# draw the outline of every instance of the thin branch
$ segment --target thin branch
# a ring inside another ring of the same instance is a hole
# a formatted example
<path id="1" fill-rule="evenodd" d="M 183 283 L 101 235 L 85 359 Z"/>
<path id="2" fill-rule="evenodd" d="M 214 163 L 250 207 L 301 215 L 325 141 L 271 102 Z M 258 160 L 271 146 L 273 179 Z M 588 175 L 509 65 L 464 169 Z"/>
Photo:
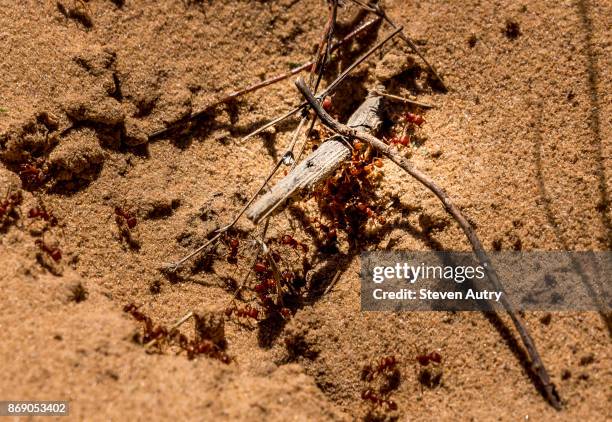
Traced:
<path id="1" fill-rule="evenodd" d="M 301 111 L 301 110 L 305 108 L 306 104 L 300 104 L 299 106 L 282 115 L 277 117 L 272 120 L 246 135 L 237 142 L 243 143 L 250 138 L 262 132 L 268 128 L 273 126 Z"/>
<path id="2" fill-rule="evenodd" d="M 467 237 L 476 256 L 485 269 L 494 287 L 500 291 L 505 291 L 478 237 L 468 221 L 450 199 L 446 192 L 441 188 L 427 175 L 416 168 L 412 163 L 402 156 L 392 147 L 370 134 L 363 131 L 357 131 L 336 121 L 330 116 L 325 111 L 310 91 L 302 78 L 298 78 L 296 85 L 302 94 L 324 124 L 332 130 L 337 133 L 353 139 L 358 139 L 367 143 L 387 157 L 434 193 L 443 204 L 446 210 L 458 223 Z M 512 320 L 524 344 L 531 359 L 533 369 L 544 389 L 546 397 L 553 407 L 560 410 L 561 406 L 559 397 L 538 352 L 534 342 L 522 318 L 507 299 L 506 295 L 502 295 L 502 304 Z"/>
<path id="3" fill-rule="evenodd" d="M 325 68 L 329 61 L 331 56 L 332 41 L 336 25 L 338 1 L 336 0 L 331 0 L 331 7 L 329 19 L 324 37 L 319 47 L 317 62 L 318 64 L 317 79 L 314 85 L 312 85 L 314 70 L 311 73 L 310 85 L 312 90 L 316 92 L 322 79 L 325 69 Z M 324 42 L 326 45 L 324 54 L 323 55 L 322 48 Z"/>
<path id="4" fill-rule="evenodd" d="M 338 76 L 327 88 L 317 95 L 317 98 L 322 98 L 334 90 L 354 69 L 371 55 L 399 33 L 404 27 L 400 27 L 388 35 L 360 57 Z M 281 116 L 274 119 L 268 123 L 252 132 L 241 139 L 240 142 L 243 142 L 255 135 L 289 117 L 297 113 L 306 107 L 309 104 L 305 101 L 300 104 L 300 105 Z"/>
<path id="5" fill-rule="evenodd" d="M 435 106 L 431 104 L 425 103 L 420 102 L 412 99 L 394 95 L 374 90 L 373 92 L 383 97 L 396 101 L 403 102 L 407 104 L 415 105 L 419 107 L 426 108 L 434 108 Z"/>

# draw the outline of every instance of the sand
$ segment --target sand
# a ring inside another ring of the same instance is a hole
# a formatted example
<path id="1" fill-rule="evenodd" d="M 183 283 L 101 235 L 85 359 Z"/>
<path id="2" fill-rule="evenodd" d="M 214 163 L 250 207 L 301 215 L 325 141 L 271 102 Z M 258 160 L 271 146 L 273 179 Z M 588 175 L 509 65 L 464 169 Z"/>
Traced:
<path id="1" fill-rule="evenodd" d="M 309 301 L 292 305 L 290 318 L 257 323 L 234 315 L 223 323 L 229 365 L 203 354 L 192 360 L 174 344 L 150 349 L 137 341 L 143 325 L 122 310 L 132 302 L 156 323 L 168 326 L 191 310 L 221 315 L 232 299 L 231 283 L 243 280 L 252 260 L 245 236 L 254 227 L 246 220 L 239 223 L 241 242 L 237 265 L 227 263 L 225 246 L 170 278 L 159 271 L 160 264 L 177 259 L 202 243 L 208 231 L 231 220 L 289 144 L 295 119 L 240 145 L 239 139 L 262 123 L 301 101 L 290 79 L 213 110 L 190 131 L 149 142 L 146 135 L 232 91 L 287 70 L 311 58 L 328 16 L 324 1 L 175 1 L 105 0 L 44 2 L 29 0 L 0 5 L 0 195 L 22 191 L 22 202 L 0 222 L 0 326 L 2 330 L 0 400 L 70 400 L 70 420 L 432 420 L 604 420 L 611 415 L 610 327 L 598 312 L 528 313 L 524 316 L 565 406 L 560 412 L 548 405 L 529 377 L 524 351 L 508 318 L 469 312 L 361 313 L 359 285 L 360 252 L 379 249 L 470 250 L 463 234 L 432 195 L 386 160 L 374 191 L 386 224 L 369 224 L 369 234 L 351 245 L 342 231 L 336 249 L 322 248 L 308 226 L 319 213 L 313 200 L 299 202 L 272 220 L 269 236 L 278 237 L 288 233 L 309 247 L 308 254 L 286 250 L 297 266 L 303 258 L 312 269 L 308 275 Z M 332 96 L 334 114 L 344 120 L 361 102 L 368 88 L 383 80 L 392 92 L 435 104 L 405 154 L 443 186 L 474 225 L 487 250 L 610 250 L 612 243 L 610 191 L 612 140 L 610 2 L 387 1 L 388 15 L 401 24 L 443 76 L 450 90 L 444 93 L 427 77 L 423 64 L 398 40 L 373 56 Z M 365 388 L 384 388 L 362 377 L 364 365 L 391 354 L 398 359 L 396 379 L 388 388 L 398 410 L 373 405 L 360 397 Z M 389 30 L 383 26 L 337 53 L 323 84 Z M 415 356 L 435 350 L 442 356 L 436 383 L 423 380 Z M 346 35 L 361 17 L 353 7 L 340 9 L 340 32 Z M 119 206 L 138 220 L 133 230 L 117 227 L 114 209 Z M 30 209 L 42 205 L 57 218 L 57 224 L 27 217 Z M 330 282 L 337 268 L 342 273 L 331 293 L 316 293 Z M 35 241 L 62 250 L 58 263 Z M 39 169 L 20 179 L 19 172 L 28 163 Z M 189 339 L 194 337 L 192 320 L 180 328 Z M 391 109 L 391 120 L 406 108 L 396 104 Z"/>

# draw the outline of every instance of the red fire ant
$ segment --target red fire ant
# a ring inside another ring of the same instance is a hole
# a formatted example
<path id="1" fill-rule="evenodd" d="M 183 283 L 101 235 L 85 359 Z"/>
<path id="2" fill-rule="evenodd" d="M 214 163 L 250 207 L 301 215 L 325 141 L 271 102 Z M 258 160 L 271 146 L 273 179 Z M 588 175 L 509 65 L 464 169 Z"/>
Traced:
<path id="1" fill-rule="evenodd" d="M 257 293 L 261 294 L 265 293 L 270 290 L 275 289 L 277 284 L 275 280 L 271 278 L 266 280 L 259 284 L 255 285 L 254 289 Z"/>
<path id="2" fill-rule="evenodd" d="M 331 110 L 332 106 L 332 101 L 330 97 L 328 96 L 326 96 L 322 102 L 322 106 L 324 110 L 328 112 Z"/>
<path id="3" fill-rule="evenodd" d="M 436 351 L 432 351 L 432 352 L 425 354 L 421 354 L 416 356 L 416 359 L 420 365 L 425 366 L 427 366 L 431 361 L 431 363 L 440 364 L 442 360 L 442 359 L 441 355 L 437 352 Z"/>
<path id="4" fill-rule="evenodd" d="M 229 238 L 228 244 L 229 248 L 229 250 L 226 259 L 228 263 L 232 264 L 236 264 L 238 261 L 238 251 L 240 243 L 238 239 L 236 238 Z"/>
<path id="5" fill-rule="evenodd" d="M 22 201 L 21 190 L 11 194 L 9 189 L 6 195 L 5 199 L 0 202 L 0 221 L 4 217 L 10 216 L 16 213 L 16 208 Z"/>
<path id="6" fill-rule="evenodd" d="M 43 204 L 39 205 L 41 206 L 31 208 L 28 213 L 28 217 L 33 219 L 36 218 L 40 218 L 48 222 L 51 227 L 55 227 L 58 223 L 57 219 L 51 212 L 47 211 Z"/>
<path id="7" fill-rule="evenodd" d="M 369 388 L 362 392 L 361 397 L 363 400 L 368 401 L 378 406 L 382 406 L 384 403 L 388 408 L 393 411 L 397 410 L 397 405 L 395 401 L 382 397 L 377 394 L 371 389 Z"/>
<path id="8" fill-rule="evenodd" d="M 284 319 L 289 319 L 291 316 L 291 310 L 288 308 L 284 307 L 279 310 L 279 311 L 281 315 Z"/>
<path id="9" fill-rule="evenodd" d="M 144 323 L 144 331 L 142 341 L 145 344 L 149 343 L 154 340 L 161 339 L 165 339 L 169 334 L 168 330 L 164 327 L 160 325 L 154 325 L 152 319 L 148 316 L 138 310 L 138 308 L 135 304 L 131 303 L 124 306 L 123 311 L 130 314 L 133 318 L 140 322 Z"/>
<path id="10" fill-rule="evenodd" d="M 288 245 L 294 249 L 301 248 L 304 253 L 308 253 L 308 246 L 294 239 L 291 235 L 287 234 L 284 234 L 280 240 L 280 243 L 284 245 Z"/>
<path id="11" fill-rule="evenodd" d="M 137 224 L 137 220 L 132 214 L 125 211 L 120 207 L 115 207 L 115 220 L 117 224 L 121 227 L 125 221 L 129 229 L 133 229 Z"/>
<path id="12" fill-rule="evenodd" d="M 179 344 L 181 348 L 187 352 L 188 359 L 193 359 L 200 354 L 204 354 L 210 357 L 215 358 L 226 364 L 231 363 L 231 358 L 212 341 L 207 339 L 203 339 L 198 341 L 188 341 L 184 335 L 179 336 Z"/>
<path id="13" fill-rule="evenodd" d="M 39 185 L 45 182 L 46 176 L 43 170 L 33 164 L 20 164 L 19 176 L 26 184 L 33 185 Z"/>
<path id="14" fill-rule="evenodd" d="M 193 360 L 198 354 L 204 354 L 212 358 L 215 358 L 226 364 L 231 363 L 231 359 L 219 346 L 209 339 L 198 339 L 189 341 L 184 334 L 178 334 L 178 343 L 181 349 L 186 350 L 188 359 Z"/>
<path id="15" fill-rule="evenodd" d="M 359 210 L 364 213 L 369 217 L 367 218 L 371 218 L 375 217 L 376 214 L 375 213 L 370 207 L 365 204 L 361 202 L 360 202 L 356 205 Z"/>
<path id="16" fill-rule="evenodd" d="M 129 304 L 125 305 L 123 309 L 124 312 L 128 313 L 138 321 L 141 322 L 145 322 L 151 319 L 139 311 L 137 306 L 133 303 Z"/>
<path id="17" fill-rule="evenodd" d="M 433 352 L 416 355 L 416 360 L 421 367 L 418 373 L 418 379 L 421 385 L 429 388 L 433 388 L 440 385 L 443 374 L 443 369 L 441 364 L 442 360 L 442 356 L 437 351 L 431 351 Z M 431 362 L 433 365 L 429 365 Z"/>
<path id="18" fill-rule="evenodd" d="M 62 254 L 60 249 L 56 247 L 52 247 L 47 245 L 44 241 L 45 240 L 37 239 L 35 243 L 41 250 L 49 255 L 53 260 L 57 262 L 61 260 Z"/>
<path id="19" fill-rule="evenodd" d="M 247 305 L 243 308 L 238 308 L 236 305 L 232 308 L 227 308 L 225 312 L 226 316 L 229 317 L 234 313 L 239 318 L 243 318 L 245 317 L 257 320 L 259 314 L 259 310 L 250 306 L 251 305 Z"/>
<path id="20" fill-rule="evenodd" d="M 400 137 L 393 137 L 390 142 L 392 144 L 396 145 L 398 144 L 404 146 L 408 146 L 410 142 L 410 137 L 407 135 L 403 135 Z"/>
<path id="21" fill-rule="evenodd" d="M 404 115 L 407 121 L 416 125 L 420 127 L 425 121 L 425 119 L 421 116 L 408 112 Z"/>
<path id="22" fill-rule="evenodd" d="M 266 263 L 261 262 L 257 262 L 254 266 L 253 268 L 256 273 L 263 273 L 268 271 L 268 267 Z"/>
<path id="23" fill-rule="evenodd" d="M 395 368 L 398 362 L 395 356 L 386 356 L 388 357 L 383 357 L 374 365 L 366 365 L 363 371 L 365 381 L 371 381 L 379 374 L 381 374 L 388 370 Z"/>

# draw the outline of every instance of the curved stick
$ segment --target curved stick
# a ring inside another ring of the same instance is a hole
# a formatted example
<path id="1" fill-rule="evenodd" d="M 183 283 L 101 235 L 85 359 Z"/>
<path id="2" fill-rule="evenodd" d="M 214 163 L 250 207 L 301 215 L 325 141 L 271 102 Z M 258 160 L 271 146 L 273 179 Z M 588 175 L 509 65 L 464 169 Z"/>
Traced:
<path id="1" fill-rule="evenodd" d="M 505 291 L 478 237 L 468 221 L 450 199 L 446 192 L 441 188 L 427 175 L 418 169 L 408 160 L 396 152 L 394 148 L 368 133 L 356 130 L 340 123 L 328 115 L 309 90 L 302 78 L 298 78 L 296 85 L 302 94 L 324 124 L 335 132 L 344 136 L 361 140 L 369 144 L 407 172 L 434 193 L 440 200 L 449 214 L 454 218 L 461 227 L 468 239 L 476 256 L 485 269 L 493 285 L 500 291 Z M 549 402 L 557 410 L 561 409 L 561 403 L 554 385 L 550 380 L 546 367 L 541 359 L 534 342 L 522 318 L 506 297 L 502 295 L 502 305 L 511 318 L 527 350 L 532 362 L 532 367 L 543 388 Z"/>

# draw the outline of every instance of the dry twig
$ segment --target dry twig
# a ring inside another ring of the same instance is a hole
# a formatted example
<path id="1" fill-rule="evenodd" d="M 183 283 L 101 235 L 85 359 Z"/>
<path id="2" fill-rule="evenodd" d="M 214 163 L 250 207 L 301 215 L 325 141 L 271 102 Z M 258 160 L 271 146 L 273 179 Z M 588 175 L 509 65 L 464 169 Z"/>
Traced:
<path id="1" fill-rule="evenodd" d="M 449 214 L 457 221 L 467 237 L 477 258 L 484 267 L 494 287 L 500 291 L 505 291 L 478 237 L 468 221 L 454 204 L 444 190 L 440 187 L 427 175 L 415 167 L 412 163 L 402 156 L 392 147 L 367 132 L 356 130 L 340 123 L 327 114 L 310 91 L 302 78 L 298 78 L 296 85 L 302 94 L 324 124 L 335 132 L 351 139 L 358 139 L 367 143 L 380 152 L 416 179 L 436 195 L 440 200 Z M 527 350 L 532 362 L 532 367 L 544 390 L 548 401 L 557 409 L 561 409 L 561 402 L 544 364 L 540 357 L 534 342 L 522 318 L 509 301 L 504 293 L 501 302 L 511 318 Z"/>

